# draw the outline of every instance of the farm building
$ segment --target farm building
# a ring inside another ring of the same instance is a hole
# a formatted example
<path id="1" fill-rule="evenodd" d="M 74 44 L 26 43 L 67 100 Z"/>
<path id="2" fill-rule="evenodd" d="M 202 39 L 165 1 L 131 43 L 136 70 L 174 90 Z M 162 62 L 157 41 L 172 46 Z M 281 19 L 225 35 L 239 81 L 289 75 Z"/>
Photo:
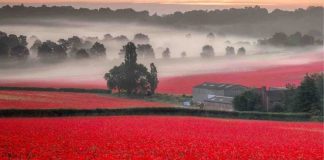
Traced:
<path id="1" fill-rule="evenodd" d="M 233 84 L 215 83 L 211 83 L 205 82 L 205 83 L 198 85 L 193 88 L 193 97 L 192 101 L 195 103 L 204 105 L 203 109 L 211 110 L 232 111 L 234 110 L 232 102 L 233 102 L 235 96 L 237 96 L 248 90 L 252 89 L 241 85 Z M 261 99 L 263 107 L 266 111 L 270 111 L 278 104 L 282 104 L 282 99 L 285 94 L 286 88 L 271 87 L 267 90 L 266 86 L 261 88 L 253 89 L 254 91 L 261 95 Z"/>
<path id="2" fill-rule="evenodd" d="M 261 87 L 263 88 L 258 89 L 261 96 L 262 104 L 265 108 L 266 111 L 272 111 L 278 103 L 279 104 L 283 104 L 283 98 L 285 95 L 286 90 L 287 92 L 287 88 L 283 87 L 270 87 L 267 91 L 266 87 Z"/>
<path id="3" fill-rule="evenodd" d="M 217 83 L 211 83 L 205 82 L 205 83 L 198 85 L 193 88 L 193 102 L 196 103 L 203 103 L 205 109 L 215 110 L 234 111 L 233 107 L 232 102 L 235 96 L 242 94 L 243 92 L 248 90 L 250 88 L 240 85 L 233 84 Z"/>

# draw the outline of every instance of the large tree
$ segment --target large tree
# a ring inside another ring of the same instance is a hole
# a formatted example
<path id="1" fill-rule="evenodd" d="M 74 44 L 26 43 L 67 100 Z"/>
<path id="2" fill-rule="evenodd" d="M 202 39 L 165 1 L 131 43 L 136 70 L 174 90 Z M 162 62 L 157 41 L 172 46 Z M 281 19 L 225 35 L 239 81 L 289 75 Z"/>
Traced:
<path id="1" fill-rule="evenodd" d="M 128 95 L 133 94 L 148 94 L 149 92 L 154 93 L 155 89 L 156 89 L 158 80 L 157 79 L 157 71 L 155 66 L 151 63 L 151 74 L 143 64 L 137 64 L 137 58 L 136 47 L 134 43 L 130 42 L 125 46 L 123 47 L 125 51 L 125 57 L 124 62 L 120 65 L 113 68 L 107 73 L 105 74 L 105 78 L 107 82 L 108 87 L 113 90 L 116 89 L 119 93 L 125 91 Z"/>
<path id="2" fill-rule="evenodd" d="M 130 42 L 126 45 L 125 50 L 125 65 L 126 79 L 127 83 L 125 84 L 126 86 L 127 93 L 130 94 L 133 92 L 136 87 L 136 85 L 138 78 L 136 74 L 137 58 L 136 47 L 134 43 Z"/>
<path id="3" fill-rule="evenodd" d="M 301 83 L 301 85 L 297 88 L 296 92 L 295 101 L 294 99 L 295 104 L 293 108 L 292 107 L 292 111 L 297 112 L 309 112 L 315 114 L 319 114 L 323 115 L 323 76 L 324 78 L 323 73 L 319 74 L 314 74 L 310 75 L 308 73 L 304 78 L 304 79 Z"/>
<path id="4" fill-rule="evenodd" d="M 307 74 L 299 87 L 297 91 L 296 102 L 296 107 L 294 111 L 297 112 L 309 112 L 313 109 L 311 108 L 317 108 L 320 103 L 320 98 L 317 92 L 318 91 L 317 89 L 315 80 L 309 75 Z"/>

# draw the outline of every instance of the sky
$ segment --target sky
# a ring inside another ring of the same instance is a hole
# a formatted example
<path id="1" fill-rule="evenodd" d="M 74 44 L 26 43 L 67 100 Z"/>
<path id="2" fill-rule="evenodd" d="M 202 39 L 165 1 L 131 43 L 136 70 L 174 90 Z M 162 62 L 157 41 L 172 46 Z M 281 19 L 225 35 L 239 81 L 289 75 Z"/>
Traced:
<path id="1" fill-rule="evenodd" d="M 147 10 L 151 13 L 171 13 L 175 11 L 186 11 L 196 9 L 210 10 L 213 9 L 221 9 L 233 7 L 239 8 L 239 7 L 260 5 L 259 6 L 267 8 L 271 10 L 277 8 L 281 9 L 292 10 L 298 8 L 306 8 L 309 6 L 323 6 L 324 4 L 323 0 L 0 0 L 0 5 L 11 4 L 16 4 L 35 5 L 35 6 L 44 4 L 51 5 L 71 5 L 75 7 L 99 8 L 102 7 L 109 7 L 113 9 L 128 8 L 132 8 L 136 10 Z"/>

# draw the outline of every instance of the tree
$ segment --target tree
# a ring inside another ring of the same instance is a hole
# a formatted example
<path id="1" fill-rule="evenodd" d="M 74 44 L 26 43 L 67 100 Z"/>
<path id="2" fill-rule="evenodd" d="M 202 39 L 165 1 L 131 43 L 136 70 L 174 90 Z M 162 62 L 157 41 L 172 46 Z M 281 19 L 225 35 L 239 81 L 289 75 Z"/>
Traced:
<path id="1" fill-rule="evenodd" d="M 108 42 L 112 40 L 113 38 L 114 37 L 110 34 L 105 34 L 103 40 L 104 42 Z"/>
<path id="2" fill-rule="evenodd" d="M 150 44 L 141 44 L 137 45 L 137 53 L 140 58 L 155 58 L 155 55 L 154 50 Z"/>
<path id="3" fill-rule="evenodd" d="M 115 41 L 120 43 L 125 44 L 129 42 L 129 40 L 126 36 L 122 35 L 118 36 L 112 39 Z"/>
<path id="4" fill-rule="evenodd" d="M 137 58 L 136 47 L 134 43 L 130 42 L 125 46 L 125 63 L 126 67 L 132 67 L 137 64 Z"/>
<path id="5" fill-rule="evenodd" d="M 29 52 L 28 48 L 22 45 L 17 45 L 19 46 L 13 47 L 10 51 L 10 57 L 11 57 L 18 60 L 26 60 L 28 58 L 29 54 Z"/>
<path id="6" fill-rule="evenodd" d="M 184 50 L 181 54 L 181 57 L 184 58 L 188 55 L 187 54 Z"/>
<path id="7" fill-rule="evenodd" d="M 258 94 L 253 90 L 250 90 L 243 93 L 242 94 L 235 97 L 234 98 L 233 103 L 235 110 L 242 111 L 259 111 L 263 110 L 261 109 L 262 107 L 261 96 Z"/>
<path id="8" fill-rule="evenodd" d="M 140 33 L 139 33 L 135 35 L 133 41 L 134 43 L 141 44 L 145 44 L 149 43 L 149 37 L 147 35 Z"/>
<path id="9" fill-rule="evenodd" d="M 214 40 L 215 38 L 215 37 L 214 33 L 210 32 L 209 34 L 208 32 L 207 38 L 210 40 Z"/>
<path id="10" fill-rule="evenodd" d="M 0 39 L 5 38 L 3 37 L 7 37 L 7 33 L 0 31 Z"/>
<path id="11" fill-rule="evenodd" d="M 202 49 L 201 57 L 206 58 L 214 57 L 215 54 L 214 51 L 213 47 L 209 45 L 205 45 Z"/>
<path id="12" fill-rule="evenodd" d="M 79 59 L 85 59 L 90 57 L 88 52 L 84 49 L 81 49 L 77 51 L 76 54 L 76 58 Z"/>
<path id="13" fill-rule="evenodd" d="M 19 45 L 19 40 L 17 36 L 13 34 L 10 34 L 6 39 L 7 45 L 10 47 L 8 48 L 12 48 Z"/>
<path id="14" fill-rule="evenodd" d="M 63 45 L 59 45 L 54 42 L 50 41 L 45 41 L 47 42 L 43 42 L 41 46 L 38 47 L 38 56 L 42 61 L 47 62 L 53 62 L 63 60 L 67 57 L 67 53 L 66 52 L 67 48 Z"/>
<path id="15" fill-rule="evenodd" d="M 91 48 L 90 51 L 91 55 L 95 56 L 96 57 L 101 57 L 106 56 L 106 49 L 104 45 L 100 43 L 96 42 Z"/>
<path id="16" fill-rule="evenodd" d="M 320 73 L 316 74 L 311 74 L 310 77 L 315 81 L 316 89 L 316 94 L 317 94 L 319 98 L 319 105 L 313 105 L 313 108 L 311 108 L 311 112 L 315 114 L 323 115 L 324 105 L 324 100 L 323 102 L 324 94 L 324 87 L 323 89 L 324 81 L 324 75 L 323 73 Z M 318 102 L 314 102 L 317 103 L 318 103 Z"/>
<path id="17" fill-rule="evenodd" d="M 43 43 L 38 47 L 38 57 L 42 59 L 42 60 L 46 60 L 50 58 L 53 51 L 52 52 L 52 47 L 51 43 L 52 43 L 51 41 L 47 41 Z"/>
<path id="18" fill-rule="evenodd" d="M 66 58 L 67 56 L 67 52 L 66 54 L 67 49 L 64 45 L 60 45 L 56 44 L 53 48 L 53 50 L 54 54 L 57 59 L 62 60 Z"/>
<path id="19" fill-rule="evenodd" d="M 228 46 L 227 46 L 225 50 L 226 50 L 226 55 L 229 56 L 234 56 L 235 55 L 235 51 L 234 47 Z"/>
<path id="20" fill-rule="evenodd" d="M 28 45 L 27 38 L 26 36 L 22 35 L 21 34 L 18 38 L 19 42 L 19 45 L 23 46 L 27 46 Z"/>
<path id="21" fill-rule="evenodd" d="M 106 73 L 104 77 L 106 79 L 107 83 L 107 87 L 112 90 L 117 89 L 118 93 L 120 94 L 122 90 L 126 80 L 125 63 L 123 63 L 119 66 L 115 66 L 108 72 L 110 73 Z"/>
<path id="22" fill-rule="evenodd" d="M 170 52 L 169 48 L 166 48 L 162 53 L 162 57 L 165 58 L 170 58 Z"/>
<path id="23" fill-rule="evenodd" d="M 0 60 L 5 60 L 9 58 L 9 48 L 7 44 L 0 42 Z"/>
<path id="24" fill-rule="evenodd" d="M 64 39 L 59 39 L 58 42 L 58 44 L 62 45 L 69 49 L 72 47 L 72 42 Z"/>
<path id="25" fill-rule="evenodd" d="M 246 51 L 244 47 L 242 47 L 238 49 L 237 54 L 237 55 L 241 56 L 246 54 Z"/>
<path id="26" fill-rule="evenodd" d="M 70 43 L 71 47 L 79 48 L 82 47 L 82 39 L 77 36 L 74 36 L 70 38 L 69 37 L 67 41 L 69 45 Z"/>
<path id="27" fill-rule="evenodd" d="M 289 46 L 298 47 L 304 46 L 318 44 L 322 44 L 317 42 L 313 36 L 309 35 L 303 35 L 299 32 L 297 32 L 293 34 L 289 36 L 288 36 L 284 33 L 275 33 L 271 38 L 262 40 L 258 40 L 259 44 L 264 45 L 285 46 Z"/>
<path id="28" fill-rule="evenodd" d="M 298 88 L 296 98 L 296 106 L 294 109 L 295 112 L 310 112 L 312 109 L 319 108 L 320 104 L 320 99 L 316 85 L 316 83 L 315 81 L 310 75 L 306 74 L 306 75 Z"/>
<path id="29" fill-rule="evenodd" d="M 315 41 L 314 37 L 308 35 L 304 35 L 301 40 L 301 45 L 305 46 L 308 45 L 312 45 L 316 42 Z"/>
<path id="30" fill-rule="evenodd" d="M 300 32 L 296 32 L 296 33 L 289 36 L 288 39 L 288 45 L 293 46 L 300 46 L 301 44 L 302 38 L 302 34 Z"/>
<path id="31" fill-rule="evenodd" d="M 126 77 L 126 81 L 125 88 L 127 92 L 127 94 L 130 94 L 135 91 L 134 90 L 136 87 L 136 82 L 137 84 L 138 77 L 136 77 L 136 72 L 137 56 L 135 44 L 131 42 L 129 42 L 125 47 L 125 65 Z"/>
<path id="32" fill-rule="evenodd" d="M 157 70 L 153 62 L 152 64 L 151 62 L 150 67 L 150 74 L 148 80 L 148 81 L 150 85 L 151 94 L 155 94 L 155 91 L 158 85 L 159 81 L 158 82 Z"/>
<path id="33" fill-rule="evenodd" d="M 150 73 L 145 66 L 141 64 L 137 64 L 137 56 L 135 44 L 130 42 L 125 46 L 123 47 L 125 51 L 125 57 L 124 62 L 120 65 L 113 68 L 104 76 L 107 81 L 107 85 L 111 90 L 117 89 L 119 93 L 125 90 L 128 95 L 133 94 L 148 94 L 149 92 L 154 93 L 158 83 L 157 76 L 157 72 L 156 68 L 153 63 L 150 65 L 151 69 Z"/>
<path id="34" fill-rule="evenodd" d="M 288 37 L 285 33 L 279 32 L 280 33 L 276 33 L 272 36 L 273 37 L 269 39 L 269 43 L 276 46 L 280 46 L 280 45 L 282 46 L 287 44 L 288 38 Z"/>
<path id="35" fill-rule="evenodd" d="M 32 53 L 37 53 L 38 49 L 42 44 L 42 42 L 41 41 L 37 39 L 37 41 L 36 39 L 33 45 L 32 45 L 30 49 Z"/>

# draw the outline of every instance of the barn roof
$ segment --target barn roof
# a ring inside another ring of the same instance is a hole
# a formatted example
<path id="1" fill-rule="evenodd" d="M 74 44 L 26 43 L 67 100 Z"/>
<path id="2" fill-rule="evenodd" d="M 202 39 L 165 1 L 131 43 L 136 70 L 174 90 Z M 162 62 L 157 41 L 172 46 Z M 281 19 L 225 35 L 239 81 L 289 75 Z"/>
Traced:
<path id="1" fill-rule="evenodd" d="M 205 82 L 199 85 L 193 87 L 196 88 L 204 89 L 217 90 L 224 90 L 241 89 L 248 89 L 248 87 L 236 84 L 231 84 L 221 83 L 217 83 Z"/>

